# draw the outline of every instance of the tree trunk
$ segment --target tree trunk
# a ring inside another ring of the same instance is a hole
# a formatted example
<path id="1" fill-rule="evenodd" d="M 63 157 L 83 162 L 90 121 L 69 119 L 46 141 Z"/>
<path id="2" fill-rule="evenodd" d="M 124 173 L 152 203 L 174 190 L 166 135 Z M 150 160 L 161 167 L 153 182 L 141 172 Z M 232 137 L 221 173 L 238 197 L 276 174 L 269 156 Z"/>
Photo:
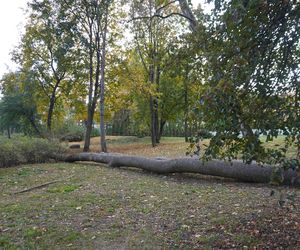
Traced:
<path id="1" fill-rule="evenodd" d="M 295 108 L 297 116 L 300 116 L 300 108 L 299 110 L 300 102 L 300 81 L 298 81 L 296 80 L 295 96 Z"/>
<path id="2" fill-rule="evenodd" d="M 48 131 L 51 131 L 52 123 L 52 119 L 53 113 L 55 102 L 55 95 L 56 89 L 52 94 L 50 100 L 48 112 L 47 121 L 47 127 Z"/>
<path id="3" fill-rule="evenodd" d="M 93 40 L 93 35 L 92 37 L 93 32 L 92 27 L 92 23 L 90 23 L 88 29 L 89 27 L 89 88 L 88 99 L 87 118 L 86 129 L 84 139 L 85 140 L 84 145 L 83 151 L 87 152 L 88 150 L 89 152 L 90 142 L 90 137 L 92 129 L 92 126 L 94 114 L 93 99 L 93 91 L 94 85 L 93 81 L 94 69 L 93 55 L 94 57 Z"/>
<path id="4" fill-rule="evenodd" d="M 159 144 L 160 143 L 159 128 L 159 124 L 158 109 L 158 101 L 156 96 L 154 99 L 154 120 L 155 138 L 156 144 Z"/>
<path id="5" fill-rule="evenodd" d="M 10 126 L 8 126 L 7 129 L 7 133 L 8 139 L 12 139 L 11 138 Z"/>
<path id="6" fill-rule="evenodd" d="M 69 156 L 64 160 L 67 162 L 84 161 L 88 161 L 108 164 L 111 167 L 133 167 L 160 174 L 179 173 L 199 173 L 199 174 L 231 178 L 241 181 L 248 182 L 265 183 L 269 183 L 273 171 L 271 165 L 266 165 L 262 166 L 255 163 L 250 164 L 246 164 L 241 161 L 236 161 L 228 162 L 216 160 L 205 162 L 197 158 L 178 158 L 174 159 L 160 158 L 148 158 L 136 156 L 118 154 L 104 153 L 97 154 L 95 153 L 82 153 Z M 295 185 L 300 186 L 300 178 L 296 171 L 290 169 L 283 172 L 284 180 L 284 184 Z"/>
<path id="7" fill-rule="evenodd" d="M 156 133 L 155 124 L 155 118 L 154 103 L 153 98 L 154 97 L 150 96 L 150 112 L 151 118 L 150 122 L 151 136 L 152 147 L 155 147 L 156 145 L 156 135 L 155 131 Z"/>
<path id="8" fill-rule="evenodd" d="M 161 138 L 164 130 L 164 125 L 165 127 L 166 121 L 162 119 L 160 120 L 159 133 L 159 142 Z"/>
<path id="9" fill-rule="evenodd" d="M 92 129 L 93 119 L 94 115 L 95 105 L 94 106 L 92 102 L 91 104 L 88 105 L 88 115 L 86 127 L 85 136 L 84 146 L 83 151 L 85 151 L 85 152 L 89 151 L 90 141 L 90 137 Z"/>
<path id="10" fill-rule="evenodd" d="M 39 129 L 36 123 L 35 124 L 35 120 L 34 117 L 29 117 L 31 118 L 27 118 L 34 129 L 38 135 L 42 137 L 43 139 L 44 137 L 44 136 Z"/>
<path id="11" fill-rule="evenodd" d="M 159 144 L 160 142 L 161 135 L 160 132 L 159 113 L 159 102 L 158 97 L 155 97 L 154 101 L 155 111 L 155 125 L 156 143 Z M 160 77 L 161 71 L 160 66 L 158 62 L 157 56 L 157 52 L 155 52 L 155 61 L 157 65 L 156 68 L 155 81 L 156 85 L 156 89 L 157 93 L 160 93 Z M 157 51 L 157 44 L 155 41 L 155 48 Z"/>
<path id="12" fill-rule="evenodd" d="M 157 142 L 156 141 L 156 120 L 156 113 L 155 100 L 155 96 L 154 98 L 151 94 L 150 99 L 150 113 L 151 117 L 150 121 L 151 135 L 152 146 L 155 147 Z M 154 58 L 153 52 L 152 50 L 151 55 L 151 57 L 152 63 L 149 68 L 149 80 L 151 85 L 154 84 L 155 78 Z"/>
<path id="13" fill-rule="evenodd" d="M 149 28 L 149 43 L 151 47 L 150 46 L 149 53 L 150 60 L 149 71 L 149 79 L 150 85 L 156 84 L 155 83 L 155 67 L 156 63 L 155 50 L 156 49 L 155 42 L 155 38 L 153 32 L 153 26 L 154 22 L 150 21 Z M 151 126 L 150 124 L 151 130 L 151 135 L 152 147 L 155 147 L 157 143 L 157 132 L 156 113 L 157 109 L 156 104 L 156 97 L 151 94 L 150 99 L 150 106 Z M 152 1 L 150 1 L 149 4 L 149 15 L 152 16 L 152 10 L 153 12 L 152 5 Z"/>
<path id="14" fill-rule="evenodd" d="M 187 117 L 185 117 L 184 124 L 184 132 L 185 142 L 187 142 L 189 141 L 188 138 L 189 140 L 188 136 L 189 138 L 188 133 L 188 124 Z"/>
<path id="15" fill-rule="evenodd" d="M 105 24 L 103 32 L 102 48 L 101 67 L 101 71 L 100 90 L 100 137 L 101 151 L 103 152 L 107 152 L 106 140 L 105 135 L 105 126 L 104 115 L 105 95 L 105 73 L 106 53 L 106 45 L 107 25 L 108 19 L 107 21 L 108 10 L 108 6 L 106 6 L 106 15 Z"/>
<path id="16" fill-rule="evenodd" d="M 51 131 L 52 125 L 52 120 L 54 108 L 57 97 L 56 98 L 57 93 L 56 93 L 58 89 L 60 83 L 63 78 L 63 76 L 60 78 L 56 77 L 56 81 L 51 94 L 49 105 L 47 120 L 47 127 L 48 131 Z M 54 68 L 53 71 L 54 72 L 55 72 Z"/>
<path id="17" fill-rule="evenodd" d="M 186 75 L 184 81 L 184 112 L 184 130 L 185 142 L 188 142 L 188 114 L 189 110 L 188 103 L 188 71 L 186 68 Z"/>

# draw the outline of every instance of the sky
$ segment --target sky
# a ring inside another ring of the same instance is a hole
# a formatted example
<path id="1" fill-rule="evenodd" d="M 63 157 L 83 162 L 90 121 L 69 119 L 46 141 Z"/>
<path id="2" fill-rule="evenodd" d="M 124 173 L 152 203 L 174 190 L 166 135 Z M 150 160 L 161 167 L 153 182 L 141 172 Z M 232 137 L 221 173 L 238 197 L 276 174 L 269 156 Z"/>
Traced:
<path id="1" fill-rule="evenodd" d="M 0 32 L 1 36 L 0 41 L 0 77 L 6 72 L 8 72 L 8 67 L 14 69 L 15 67 L 9 58 L 11 58 L 10 53 L 16 45 L 18 45 L 25 20 L 25 16 L 23 10 L 26 6 L 27 0 L 10 0 L 8 1 L 1 1 L 0 6 Z"/>
<path id="2" fill-rule="evenodd" d="M 0 79 L 2 75 L 10 70 L 16 69 L 16 65 L 9 59 L 11 58 L 10 53 L 14 48 L 19 43 L 25 22 L 25 18 L 24 9 L 28 1 L 26 0 L 11 0 L 7 1 L 0 1 L 0 32 L 1 36 L 0 41 Z M 200 2 L 203 2 L 203 0 L 192 0 L 193 4 L 196 5 Z"/>

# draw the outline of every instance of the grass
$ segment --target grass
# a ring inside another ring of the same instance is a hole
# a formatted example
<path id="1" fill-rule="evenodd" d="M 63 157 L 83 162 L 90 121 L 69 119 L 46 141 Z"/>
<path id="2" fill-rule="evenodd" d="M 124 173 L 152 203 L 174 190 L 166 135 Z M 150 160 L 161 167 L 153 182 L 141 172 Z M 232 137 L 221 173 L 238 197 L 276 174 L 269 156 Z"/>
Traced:
<path id="1" fill-rule="evenodd" d="M 132 136 L 107 136 L 107 145 L 110 152 L 124 153 L 125 154 L 136 155 L 150 157 L 180 157 L 185 156 L 189 143 L 185 142 L 183 137 L 162 137 L 161 142 L 157 147 L 153 148 L 151 144 L 151 137 L 146 137 L 140 138 Z M 283 147 L 284 143 L 284 136 L 279 136 L 272 141 L 266 142 L 266 137 L 262 135 L 261 140 L 267 148 L 276 148 Z M 99 152 L 100 150 L 99 145 L 100 139 L 99 137 L 91 138 L 91 143 L 90 150 L 93 152 Z M 288 149 L 287 156 L 289 157 L 295 157 L 297 154 L 296 148 L 292 147 Z M 83 147 L 83 142 L 71 143 L 72 144 L 80 144 L 81 149 L 73 150 L 70 152 L 81 152 Z M 209 140 L 208 139 L 201 141 L 201 145 L 206 144 L 204 145 L 209 145 Z M 200 148 L 204 148 L 203 146 Z"/>
<path id="2" fill-rule="evenodd" d="M 79 163 L 75 164 L 58 163 L 54 164 L 39 164 L 0 169 L 0 249 L 200 249 L 230 249 L 279 248 L 300 249 L 300 208 L 299 190 L 280 186 L 280 192 L 297 194 L 293 204 L 288 203 L 279 208 L 277 195 L 270 197 L 270 192 L 275 188 L 267 185 L 240 183 L 225 179 L 209 177 L 193 174 L 156 175 L 133 169 L 113 169 L 101 164 Z M 109 151 L 146 156 L 184 156 L 187 144 L 183 138 L 163 138 L 161 145 L 153 149 L 149 138 L 123 137 L 108 137 Z M 50 185 L 23 193 L 14 194 L 18 191 L 56 180 L 60 180 Z M 92 150 L 97 151 L 99 138 L 92 138 Z"/>
<path id="3" fill-rule="evenodd" d="M 153 148 L 151 144 L 151 137 L 146 137 L 140 138 L 132 136 L 107 136 L 107 144 L 109 152 L 114 152 L 127 154 L 144 156 L 151 157 L 176 157 L 185 156 L 188 143 L 186 143 L 182 137 L 163 137 L 159 146 Z M 91 143 L 90 150 L 94 152 L 99 152 L 100 148 L 99 147 L 100 137 L 91 138 Z M 72 152 L 80 152 L 83 147 L 83 142 L 70 144 L 80 144 L 81 149 L 77 150 L 72 150 Z M 207 139 L 205 142 L 207 143 Z"/>
<path id="4" fill-rule="evenodd" d="M 261 185 L 253 185 L 189 174 L 160 176 L 130 169 L 112 169 L 103 165 L 89 164 L 70 164 L 59 163 L 30 165 L 0 170 L 0 249 L 145 249 L 202 249 L 256 247 L 279 246 L 300 248 L 299 234 L 300 230 L 299 224 L 300 218 L 299 210 L 287 210 L 291 207 L 279 208 L 276 197 L 268 197 L 272 187 Z M 17 191 L 53 180 L 62 180 L 46 187 L 21 194 L 13 194 Z M 295 204 L 300 205 L 299 198 Z"/>

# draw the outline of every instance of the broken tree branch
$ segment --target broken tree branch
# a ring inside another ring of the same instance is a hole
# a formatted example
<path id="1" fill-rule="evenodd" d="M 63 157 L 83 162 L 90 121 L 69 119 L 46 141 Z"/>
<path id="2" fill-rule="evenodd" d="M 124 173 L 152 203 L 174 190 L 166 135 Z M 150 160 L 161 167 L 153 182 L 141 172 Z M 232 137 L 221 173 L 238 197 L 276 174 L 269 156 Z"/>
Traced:
<path id="1" fill-rule="evenodd" d="M 37 189 L 42 188 L 47 186 L 58 182 L 65 181 L 65 180 L 70 178 L 73 176 L 69 176 L 68 178 L 57 180 L 52 181 L 44 183 L 39 185 L 24 189 L 23 190 L 14 192 L 13 194 L 18 194 L 27 192 Z"/>

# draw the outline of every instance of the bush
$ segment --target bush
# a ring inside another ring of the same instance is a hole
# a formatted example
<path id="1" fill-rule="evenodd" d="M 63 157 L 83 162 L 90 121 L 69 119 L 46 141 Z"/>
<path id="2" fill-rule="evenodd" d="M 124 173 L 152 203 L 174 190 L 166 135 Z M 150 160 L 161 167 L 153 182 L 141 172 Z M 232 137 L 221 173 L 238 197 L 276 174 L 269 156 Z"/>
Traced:
<path id="1" fill-rule="evenodd" d="M 69 133 L 66 135 L 64 135 L 60 137 L 60 140 L 63 141 L 74 142 L 78 142 L 82 141 L 84 137 L 83 134 L 84 133 Z"/>
<path id="2" fill-rule="evenodd" d="M 80 126 L 73 122 L 67 122 L 61 127 L 54 129 L 53 132 L 56 138 L 57 138 L 61 141 L 78 142 L 83 140 L 84 136 L 84 130 L 85 130 L 83 126 Z"/>
<path id="3" fill-rule="evenodd" d="M 100 135 L 100 130 L 96 128 L 92 128 L 91 135 L 91 137 L 99 137 Z"/>
<path id="4" fill-rule="evenodd" d="M 60 145 L 58 141 L 37 138 L 23 137 L 19 136 L 12 139 L 0 138 L 0 167 L 8 167 L 21 164 L 38 163 L 43 163 L 48 162 L 51 160 L 57 160 L 60 155 L 64 153 L 64 148 Z"/>

